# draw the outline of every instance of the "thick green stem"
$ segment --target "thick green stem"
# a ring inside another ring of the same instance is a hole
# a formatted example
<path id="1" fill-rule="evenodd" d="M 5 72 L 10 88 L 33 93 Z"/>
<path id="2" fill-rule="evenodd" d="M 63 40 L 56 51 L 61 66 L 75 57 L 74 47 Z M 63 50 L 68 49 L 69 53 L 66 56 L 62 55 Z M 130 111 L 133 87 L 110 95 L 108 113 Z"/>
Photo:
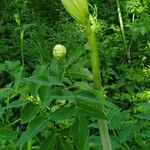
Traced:
<path id="1" fill-rule="evenodd" d="M 91 48 L 91 62 L 93 78 L 94 83 L 95 87 L 96 88 L 101 91 L 102 91 L 102 85 L 100 71 L 100 62 L 99 64 L 100 60 L 98 54 L 97 45 L 96 36 L 94 32 L 92 30 L 90 26 L 86 26 L 88 27 L 85 27 L 85 32 L 87 36 L 88 43 Z M 108 130 L 107 121 L 105 120 L 99 119 L 98 121 L 99 125 L 99 129 L 101 137 L 103 148 L 103 150 L 112 150 L 109 134 Z M 102 106 L 102 110 L 104 113 L 104 106 Z"/>

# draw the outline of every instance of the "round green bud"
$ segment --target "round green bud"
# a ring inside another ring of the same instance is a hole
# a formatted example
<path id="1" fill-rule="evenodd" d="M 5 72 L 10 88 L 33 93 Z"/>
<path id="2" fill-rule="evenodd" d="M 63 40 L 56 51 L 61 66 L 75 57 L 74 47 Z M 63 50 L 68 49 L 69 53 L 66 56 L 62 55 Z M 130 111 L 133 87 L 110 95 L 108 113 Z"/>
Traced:
<path id="1" fill-rule="evenodd" d="M 58 59 L 63 58 L 65 57 L 66 53 L 66 47 L 62 46 L 64 45 L 58 44 L 53 48 L 53 56 Z"/>

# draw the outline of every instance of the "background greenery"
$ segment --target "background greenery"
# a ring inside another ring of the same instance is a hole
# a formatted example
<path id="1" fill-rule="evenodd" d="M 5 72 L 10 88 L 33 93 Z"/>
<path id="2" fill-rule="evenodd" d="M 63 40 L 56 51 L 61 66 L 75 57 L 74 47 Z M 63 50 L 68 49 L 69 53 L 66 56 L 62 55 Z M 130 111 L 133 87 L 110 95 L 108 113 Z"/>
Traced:
<path id="1" fill-rule="evenodd" d="M 89 3 L 97 6 L 98 19 L 97 38 L 102 72 L 101 73 L 105 96 L 103 96 L 97 91 L 93 87 L 90 63 L 89 52 L 84 47 L 86 40 L 80 25 L 72 20 L 63 7 L 60 1 L 56 0 L 1 0 L 0 3 L 0 98 L 0 150 L 30 149 L 67 150 L 98 150 L 102 149 L 99 135 L 97 118 L 107 118 L 111 137 L 112 145 L 114 150 L 149 150 L 150 144 L 150 129 L 149 125 L 150 115 L 150 22 L 150 0 L 120 0 L 120 7 L 123 21 L 125 37 L 123 42 L 118 15 L 116 0 L 89 0 Z M 67 54 L 65 60 L 60 61 L 52 57 L 53 47 L 57 44 L 62 44 L 66 46 L 67 50 Z M 104 115 L 100 110 L 102 102 L 107 107 L 106 111 Z M 93 10 L 90 6 L 90 13 L 93 14 Z"/>

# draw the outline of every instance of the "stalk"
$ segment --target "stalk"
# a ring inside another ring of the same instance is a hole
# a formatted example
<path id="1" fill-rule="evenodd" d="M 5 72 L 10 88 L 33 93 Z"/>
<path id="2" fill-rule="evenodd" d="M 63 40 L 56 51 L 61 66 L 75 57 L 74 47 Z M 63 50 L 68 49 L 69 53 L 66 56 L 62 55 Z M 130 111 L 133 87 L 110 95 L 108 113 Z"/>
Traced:
<path id="1" fill-rule="evenodd" d="M 119 0 L 116 0 L 117 5 L 118 17 L 119 18 L 120 28 L 122 36 L 123 42 L 125 48 L 128 61 L 129 65 L 131 62 L 131 54 L 130 50 L 127 50 L 126 38 L 125 35 L 123 22 L 122 15 L 121 11 L 120 4 Z"/>
<path id="2" fill-rule="evenodd" d="M 87 0 L 61 0 L 62 3 L 71 16 L 77 21 L 81 23 L 81 24 L 84 28 L 86 36 L 88 41 L 87 42 L 90 47 L 91 51 L 91 61 L 92 71 L 95 88 L 96 88 L 100 91 L 102 91 L 102 85 L 100 71 L 100 67 L 99 58 L 98 54 L 96 37 L 95 32 L 91 27 L 90 24 L 89 16 L 88 5 Z M 103 148 L 103 150 L 112 150 L 111 145 L 110 139 L 108 131 L 107 122 L 106 120 L 99 119 L 98 121 L 99 125 L 99 129 L 101 137 Z M 104 107 L 102 104 L 102 110 L 104 113 Z"/>
<path id="3" fill-rule="evenodd" d="M 24 47 L 23 43 L 24 45 L 23 41 L 24 43 L 24 30 L 21 30 L 20 33 L 20 44 L 21 52 L 21 56 L 22 66 L 24 66 L 24 50 L 23 45 Z"/>
<path id="4" fill-rule="evenodd" d="M 96 88 L 100 91 L 102 91 L 102 84 L 100 72 L 101 72 L 100 67 L 100 62 L 99 64 L 100 60 L 98 54 L 97 46 L 97 42 L 95 32 L 91 29 L 90 25 L 86 27 L 85 26 L 85 31 L 87 38 L 89 46 L 90 44 L 91 50 L 91 62 L 93 78 L 94 83 L 95 87 Z M 103 150 L 112 150 L 109 134 L 108 130 L 107 121 L 102 119 L 99 119 L 98 121 L 99 125 L 99 129 L 101 137 L 103 148 Z M 104 113 L 104 106 L 102 106 L 102 110 Z"/>
<path id="5" fill-rule="evenodd" d="M 27 150 L 31 150 L 32 148 L 32 141 L 30 139 L 27 144 Z"/>

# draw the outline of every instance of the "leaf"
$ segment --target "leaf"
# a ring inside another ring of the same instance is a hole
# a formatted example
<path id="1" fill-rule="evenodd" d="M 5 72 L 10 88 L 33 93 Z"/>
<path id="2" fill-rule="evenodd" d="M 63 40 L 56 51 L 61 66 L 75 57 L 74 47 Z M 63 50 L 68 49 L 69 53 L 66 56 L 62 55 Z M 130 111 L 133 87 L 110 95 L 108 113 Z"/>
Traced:
<path id="1" fill-rule="evenodd" d="M 4 113 L 4 109 L 1 105 L 0 103 L 0 119 L 1 119 Z"/>
<path id="2" fill-rule="evenodd" d="M 86 115 L 89 116 L 96 118 L 102 119 L 106 119 L 106 117 L 104 113 L 102 112 L 100 107 L 91 106 L 91 104 L 89 103 L 82 103 L 78 102 L 77 105 L 80 111 Z"/>
<path id="3" fill-rule="evenodd" d="M 40 109 L 38 105 L 37 104 L 29 103 L 27 104 L 26 104 L 21 113 L 21 117 L 22 123 L 26 123 L 29 122 L 34 119 L 34 118 L 39 111 Z"/>
<path id="4" fill-rule="evenodd" d="M 57 121 L 59 121 L 63 120 L 68 119 L 74 116 L 75 110 L 74 106 L 72 105 L 68 107 L 67 106 L 63 106 L 58 109 L 54 112 L 50 113 L 50 119 Z"/>
<path id="5" fill-rule="evenodd" d="M 18 100 L 14 101 L 4 108 L 7 109 L 18 107 L 25 106 L 28 102 L 29 104 L 29 100 Z"/>
<path id="6" fill-rule="evenodd" d="M 135 115 L 135 117 L 141 119 L 150 120 L 150 113 L 142 113 Z"/>
<path id="7" fill-rule="evenodd" d="M 0 100 L 2 100 L 4 98 L 10 97 L 12 93 L 12 92 L 11 88 L 3 88 L 1 89 L 0 90 Z"/>
<path id="8" fill-rule="evenodd" d="M 90 149 L 95 148 L 94 150 L 96 149 L 97 150 L 102 150 L 102 146 L 101 137 L 99 136 L 91 135 L 89 138 L 89 147 L 92 148 Z"/>
<path id="9" fill-rule="evenodd" d="M 36 83 L 36 84 L 44 86 L 48 86 L 49 87 L 55 85 L 59 86 L 63 86 L 63 83 L 55 76 L 49 76 L 49 77 L 42 75 L 44 76 L 37 76 L 39 77 L 34 76 L 24 79 L 30 82 Z"/>
<path id="10" fill-rule="evenodd" d="M 48 76 L 48 73 L 49 75 L 48 69 L 46 65 L 39 65 L 41 66 L 37 66 L 33 73 L 33 76 L 37 76 L 35 77 L 42 76 L 43 75 Z"/>
<path id="11" fill-rule="evenodd" d="M 88 149 L 88 142 L 89 134 L 88 123 L 84 115 L 80 114 L 79 116 L 78 114 L 79 125 L 79 129 L 78 127 L 79 133 L 78 131 L 79 135 L 79 149 L 82 149 L 80 150 L 84 149 L 83 150 Z"/>
<path id="12" fill-rule="evenodd" d="M 57 142 L 57 136 L 55 134 L 51 133 L 43 142 L 40 148 L 40 150 L 55 150 L 55 146 Z"/>
<path id="13" fill-rule="evenodd" d="M 25 143 L 29 140 L 35 136 L 45 128 L 48 124 L 49 123 L 47 118 L 45 117 L 37 117 L 30 123 L 29 124 L 26 131 L 23 133 L 17 142 L 16 145 L 19 146 Z"/>
<path id="14" fill-rule="evenodd" d="M 142 137 L 146 138 L 150 138 L 150 130 L 149 129 L 145 129 L 141 134 Z"/>
<path id="15" fill-rule="evenodd" d="M 49 87 L 45 86 L 41 86 L 38 90 L 38 94 L 40 98 L 40 99 L 43 103 L 45 106 L 49 105 L 52 100 L 54 100 L 55 96 L 53 92 Z"/>
<path id="16" fill-rule="evenodd" d="M 80 111 L 87 114 L 87 115 L 97 118 L 106 119 L 106 117 L 102 111 L 101 112 L 102 106 L 101 101 L 96 99 L 96 97 L 88 92 L 82 92 L 80 91 L 78 92 L 79 91 L 75 92 L 75 98 L 77 101 L 77 105 Z"/>
<path id="17" fill-rule="evenodd" d="M 55 91 L 55 97 L 60 100 L 70 100 L 68 101 L 74 100 L 74 96 L 73 93 L 66 89 L 63 89 Z"/>
<path id="18" fill-rule="evenodd" d="M 67 61 L 67 66 L 69 66 L 73 64 L 74 64 L 74 62 L 78 61 L 79 57 L 86 51 L 84 49 L 80 47 L 76 47 L 74 50 L 73 48 L 71 52 L 70 50 L 70 53 L 68 57 L 69 59 Z"/>
<path id="19" fill-rule="evenodd" d="M 55 59 L 53 59 L 50 65 L 50 69 L 53 74 L 57 76 L 60 76 L 60 71 L 59 64 L 59 60 Z"/>
<path id="20" fill-rule="evenodd" d="M 73 86 L 76 87 L 77 87 L 82 90 L 88 91 L 92 91 L 93 89 L 92 85 L 91 87 L 87 82 L 75 82 Z"/>
<path id="21" fill-rule="evenodd" d="M 119 127 L 123 120 L 124 122 L 125 120 L 128 115 L 129 111 L 123 111 L 121 112 L 119 111 L 116 113 L 115 114 L 110 120 L 109 123 L 111 128 L 115 129 Z"/>
<path id="22" fill-rule="evenodd" d="M 71 143 L 64 138 L 63 135 L 59 135 L 59 133 L 54 131 L 55 132 L 50 133 L 42 143 L 41 148 L 40 146 L 40 150 L 57 150 L 55 149 L 62 150 L 72 150 L 73 148 L 71 147 Z"/>
<path id="23" fill-rule="evenodd" d="M 89 134 L 88 123 L 84 115 L 79 113 L 77 117 L 75 122 L 72 127 L 71 132 L 72 133 L 71 136 L 73 136 L 74 142 L 78 148 L 76 149 L 83 150 L 88 150 L 88 144 Z"/>
<path id="24" fill-rule="evenodd" d="M 92 91 L 92 92 L 101 103 L 106 106 L 110 108 L 115 108 L 113 109 L 119 108 L 115 105 L 108 99 L 99 91 L 95 89 Z"/>
<path id="25" fill-rule="evenodd" d="M 134 133 L 143 126 L 137 122 L 132 122 L 128 124 L 124 127 L 123 127 L 121 132 L 120 133 L 118 138 L 121 143 L 125 142 L 126 141 L 133 137 Z"/>
<path id="26" fill-rule="evenodd" d="M 71 78 L 76 79 L 80 79 L 93 80 L 93 78 L 92 74 L 89 70 L 85 68 L 80 68 L 82 69 L 75 69 L 77 70 L 73 69 L 75 70 L 72 69 L 68 71 L 69 76 L 71 76 Z"/>
<path id="27" fill-rule="evenodd" d="M 89 85 L 87 83 L 81 82 L 76 82 L 78 83 L 74 85 L 77 86 L 82 90 L 78 90 L 74 92 L 76 98 L 80 98 L 78 99 L 91 102 L 94 104 L 95 102 L 95 105 L 102 105 L 100 106 L 104 105 L 110 108 L 116 108 L 118 107 L 104 97 L 104 95 L 99 91 L 93 88 Z"/>
<path id="28" fill-rule="evenodd" d="M 0 139 L 5 140 L 13 140 L 17 138 L 17 136 L 16 132 L 15 132 L 8 128 L 0 128 Z"/>

